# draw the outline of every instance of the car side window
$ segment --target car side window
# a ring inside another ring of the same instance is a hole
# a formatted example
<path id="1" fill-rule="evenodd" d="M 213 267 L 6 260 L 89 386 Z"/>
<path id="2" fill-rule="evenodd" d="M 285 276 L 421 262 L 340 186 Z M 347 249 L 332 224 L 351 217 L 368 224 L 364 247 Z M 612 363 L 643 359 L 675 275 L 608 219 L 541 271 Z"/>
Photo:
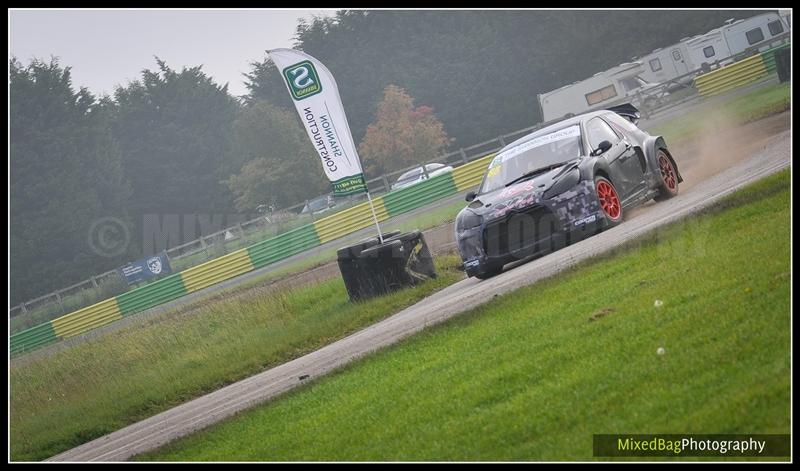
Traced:
<path id="1" fill-rule="evenodd" d="M 627 119 L 617 114 L 611 114 L 605 117 L 608 122 L 614 129 L 618 134 L 624 137 L 628 137 L 629 133 L 632 133 L 638 130 L 637 126 Z"/>
<path id="2" fill-rule="evenodd" d="M 606 140 L 610 142 L 612 145 L 617 143 L 620 139 L 620 138 L 606 122 L 599 118 L 593 118 L 586 124 L 588 142 L 591 149 L 596 149 L 602 141 Z"/>

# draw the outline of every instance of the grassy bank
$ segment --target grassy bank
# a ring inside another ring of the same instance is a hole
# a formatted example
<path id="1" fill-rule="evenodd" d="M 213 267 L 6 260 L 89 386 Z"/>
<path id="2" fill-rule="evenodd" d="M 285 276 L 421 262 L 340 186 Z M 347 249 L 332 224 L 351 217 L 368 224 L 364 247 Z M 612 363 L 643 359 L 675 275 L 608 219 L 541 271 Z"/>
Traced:
<path id="1" fill-rule="evenodd" d="M 156 460 L 592 460 L 592 433 L 790 433 L 790 241 L 789 174 L 786 170 L 737 193 L 698 216 L 666 227 L 612 254 L 584 263 L 555 277 L 517 291 L 341 370 L 278 399 L 140 458 Z"/>
<path id="2" fill-rule="evenodd" d="M 10 369 L 11 395 L 11 451 L 13 460 L 36 460 L 43 459 L 208 392 L 319 348 L 390 315 L 464 277 L 456 268 L 460 260 L 453 255 L 436 259 L 439 278 L 386 296 L 359 303 L 349 303 L 343 281 L 339 277 L 316 285 L 243 299 L 215 302 L 190 314 L 147 320 Z"/>

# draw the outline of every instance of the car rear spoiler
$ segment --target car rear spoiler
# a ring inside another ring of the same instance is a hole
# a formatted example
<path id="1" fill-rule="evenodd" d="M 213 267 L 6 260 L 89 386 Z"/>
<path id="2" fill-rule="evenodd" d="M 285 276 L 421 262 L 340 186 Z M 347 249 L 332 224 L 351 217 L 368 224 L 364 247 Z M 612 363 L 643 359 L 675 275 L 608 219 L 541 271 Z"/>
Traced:
<path id="1" fill-rule="evenodd" d="M 630 103 L 627 103 L 612 107 L 606 109 L 613 112 L 614 112 L 630 121 L 634 124 L 638 122 L 641 116 L 639 110 Z"/>

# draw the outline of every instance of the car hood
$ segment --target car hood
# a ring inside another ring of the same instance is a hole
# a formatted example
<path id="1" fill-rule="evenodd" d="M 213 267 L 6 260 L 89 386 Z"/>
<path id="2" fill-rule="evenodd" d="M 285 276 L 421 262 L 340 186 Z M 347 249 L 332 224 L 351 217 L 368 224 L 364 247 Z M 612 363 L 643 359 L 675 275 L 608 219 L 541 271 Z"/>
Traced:
<path id="1" fill-rule="evenodd" d="M 510 211 L 523 208 L 531 205 L 542 198 L 542 194 L 549 189 L 573 168 L 577 167 L 578 160 L 574 160 L 530 179 L 522 181 L 510 186 L 477 196 L 466 208 L 477 215 L 482 216 L 485 221 L 503 217 Z"/>

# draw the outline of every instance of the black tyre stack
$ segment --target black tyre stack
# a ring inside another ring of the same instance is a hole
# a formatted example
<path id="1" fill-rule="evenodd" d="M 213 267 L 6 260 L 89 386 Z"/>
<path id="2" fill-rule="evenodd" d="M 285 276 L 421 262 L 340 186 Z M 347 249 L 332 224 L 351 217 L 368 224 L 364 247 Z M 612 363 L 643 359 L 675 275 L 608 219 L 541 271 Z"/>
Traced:
<path id="1" fill-rule="evenodd" d="M 790 49 L 788 48 L 778 49 L 774 54 L 775 61 L 776 67 L 776 71 L 779 78 L 779 82 L 782 83 L 786 82 L 790 80 L 790 61 L 791 63 Z"/>
<path id="2" fill-rule="evenodd" d="M 417 230 L 405 233 L 395 232 L 384 234 L 384 240 L 381 244 L 377 237 L 371 237 L 337 251 L 338 264 L 351 301 L 356 301 L 382 295 L 406 286 L 412 286 L 427 279 L 436 277 L 432 256 L 421 232 Z"/>

